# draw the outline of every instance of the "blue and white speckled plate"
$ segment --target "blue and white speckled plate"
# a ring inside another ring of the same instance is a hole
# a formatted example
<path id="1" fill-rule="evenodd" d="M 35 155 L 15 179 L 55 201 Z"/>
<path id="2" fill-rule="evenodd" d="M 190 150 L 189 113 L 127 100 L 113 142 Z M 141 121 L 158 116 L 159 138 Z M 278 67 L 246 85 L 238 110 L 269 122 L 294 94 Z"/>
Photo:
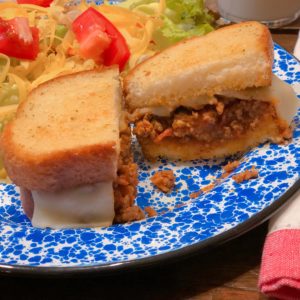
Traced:
<path id="1" fill-rule="evenodd" d="M 137 148 L 136 155 L 139 166 L 139 184 L 137 202 L 141 207 L 151 206 L 158 211 L 159 215 L 139 222 L 96 229 L 77 229 L 55 230 L 33 228 L 22 211 L 18 191 L 14 185 L 0 184 L 0 271 L 22 273 L 69 273 L 113 270 L 131 266 L 156 262 L 166 258 L 177 257 L 195 250 L 200 250 L 238 236 L 266 219 L 286 201 L 300 187 L 300 110 L 295 120 L 295 128 L 293 141 L 288 146 L 268 144 L 256 148 L 244 155 L 242 163 L 235 172 L 210 191 L 192 200 L 189 195 L 212 182 L 222 173 L 221 167 L 226 161 L 194 161 L 190 163 L 170 162 L 163 160 L 152 165 L 145 161 Z M 279 77 L 291 84 L 300 86 L 300 63 L 283 49 L 276 45 L 274 71 Z M 154 189 L 148 178 L 156 171 L 164 169 L 173 169 L 176 175 L 176 189 L 170 194 L 166 195 Z M 259 169 L 259 178 L 240 184 L 235 183 L 232 179 L 233 174 L 249 168 L 253 165 Z"/>

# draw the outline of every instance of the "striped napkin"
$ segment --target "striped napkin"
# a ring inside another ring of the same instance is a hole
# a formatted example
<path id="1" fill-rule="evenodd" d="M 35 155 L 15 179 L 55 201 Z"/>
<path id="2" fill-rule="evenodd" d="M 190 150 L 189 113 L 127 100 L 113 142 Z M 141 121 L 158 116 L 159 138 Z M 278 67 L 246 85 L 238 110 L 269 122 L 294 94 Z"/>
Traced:
<path id="1" fill-rule="evenodd" d="M 269 224 L 269 232 L 266 238 L 262 256 L 262 261 L 259 280 L 259 287 L 263 293 L 269 296 L 285 300 L 295 300 L 300 299 L 300 191 L 298 191 L 289 201 L 285 208 L 272 218 Z M 300 61 L 300 30 L 294 52 L 294 54 Z M 294 86 L 297 94 L 300 94 L 300 82 Z"/>

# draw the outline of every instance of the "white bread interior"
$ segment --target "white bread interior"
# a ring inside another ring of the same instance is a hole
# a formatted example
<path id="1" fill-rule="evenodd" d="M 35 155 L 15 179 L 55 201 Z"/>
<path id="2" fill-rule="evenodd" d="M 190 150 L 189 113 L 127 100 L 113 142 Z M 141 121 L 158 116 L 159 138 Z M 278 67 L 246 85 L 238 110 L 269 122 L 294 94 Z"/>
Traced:
<path id="1" fill-rule="evenodd" d="M 88 71 L 60 77 L 45 83 L 33 90 L 28 97 L 18 108 L 15 119 L 5 127 L 1 138 L 4 164 L 8 174 L 14 183 L 29 190 L 56 191 L 81 185 L 113 180 L 116 176 L 118 156 L 120 151 L 119 136 L 120 104 L 121 106 L 119 75 L 117 67 L 100 71 Z"/>
<path id="2" fill-rule="evenodd" d="M 124 88 L 127 104 L 130 110 L 143 107 L 172 107 L 185 106 L 185 102 L 200 96 L 210 96 L 225 91 L 242 90 L 251 87 L 267 86 L 271 84 L 272 76 L 273 51 L 271 35 L 265 26 L 257 22 L 251 21 L 221 28 L 204 36 L 188 39 L 161 52 L 138 65 L 124 78 Z"/>

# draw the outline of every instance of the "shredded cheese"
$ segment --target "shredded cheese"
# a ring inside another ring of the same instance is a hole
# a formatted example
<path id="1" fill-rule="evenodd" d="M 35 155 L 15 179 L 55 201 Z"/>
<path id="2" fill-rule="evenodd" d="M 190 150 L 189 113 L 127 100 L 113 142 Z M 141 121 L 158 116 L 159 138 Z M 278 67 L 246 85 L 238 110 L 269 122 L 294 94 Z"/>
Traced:
<path id="1" fill-rule="evenodd" d="M 78 6 L 66 6 L 65 1 L 57 0 L 48 8 L 28 4 L 0 3 L 0 17 L 7 19 L 19 16 L 23 16 L 28 18 L 31 26 L 35 26 L 39 29 L 40 37 L 40 52 L 38 56 L 34 61 L 16 60 L 16 64 L 10 64 L 9 57 L 4 58 L 8 61 L 1 70 L 0 77 L 0 82 L 5 81 L 8 77 L 18 85 L 22 91 L 22 96 L 26 95 L 24 88 L 27 87 L 27 93 L 33 88 L 40 84 L 57 76 L 94 68 L 96 63 L 80 58 L 78 54 L 78 45 L 70 29 L 62 39 L 55 35 L 56 25 L 63 23 L 71 23 L 67 20 L 66 13 L 73 9 L 83 11 L 88 8 L 88 4 L 82 1 Z M 129 63 L 129 68 L 133 67 L 141 56 L 146 54 L 150 55 L 153 54 L 149 46 L 152 41 L 152 37 L 153 33 L 161 24 L 160 16 L 164 6 L 162 1 L 156 3 L 153 9 L 153 15 L 149 16 L 141 12 L 111 5 L 91 5 L 109 19 L 120 31 L 124 36 L 130 49 L 131 55 Z M 60 41 L 56 47 L 55 42 Z M 69 55 L 72 50 L 74 55 Z"/>
<path id="2" fill-rule="evenodd" d="M 0 81 L 1 83 L 4 82 L 7 76 L 9 69 L 10 65 L 10 61 L 9 57 L 3 54 L 0 54 L 1 67 L 0 68 Z"/>

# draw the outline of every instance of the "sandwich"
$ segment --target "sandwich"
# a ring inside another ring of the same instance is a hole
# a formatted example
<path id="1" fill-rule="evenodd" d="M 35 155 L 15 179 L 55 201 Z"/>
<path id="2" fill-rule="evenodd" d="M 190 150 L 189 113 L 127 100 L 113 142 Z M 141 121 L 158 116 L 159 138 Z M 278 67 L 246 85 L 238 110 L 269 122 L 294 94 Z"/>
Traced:
<path id="1" fill-rule="evenodd" d="M 134 131 L 142 148 L 144 155 L 151 160 L 161 157 L 186 160 L 219 158 L 246 151 L 250 148 L 266 141 L 280 143 L 291 137 L 292 133 L 290 125 L 298 106 L 298 101 L 291 87 L 272 74 L 273 54 L 273 45 L 270 33 L 265 26 L 257 22 L 246 22 L 221 28 L 204 36 L 191 38 L 166 49 L 143 62 L 130 71 L 124 79 L 124 94 L 126 98 L 126 104 L 135 125 Z"/>
<path id="2" fill-rule="evenodd" d="M 9 177 L 20 189 L 22 205 L 26 214 L 31 219 L 33 227 L 66 228 L 107 226 L 113 223 L 131 221 L 143 218 L 143 212 L 134 203 L 137 181 L 137 167 L 134 163 L 130 149 L 130 130 L 124 116 L 119 77 L 119 72 L 117 68 L 110 69 L 86 71 L 56 78 L 39 86 L 31 92 L 26 100 L 19 105 L 15 118 L 4 129 L 1 140 L 3 161 Z"/>

